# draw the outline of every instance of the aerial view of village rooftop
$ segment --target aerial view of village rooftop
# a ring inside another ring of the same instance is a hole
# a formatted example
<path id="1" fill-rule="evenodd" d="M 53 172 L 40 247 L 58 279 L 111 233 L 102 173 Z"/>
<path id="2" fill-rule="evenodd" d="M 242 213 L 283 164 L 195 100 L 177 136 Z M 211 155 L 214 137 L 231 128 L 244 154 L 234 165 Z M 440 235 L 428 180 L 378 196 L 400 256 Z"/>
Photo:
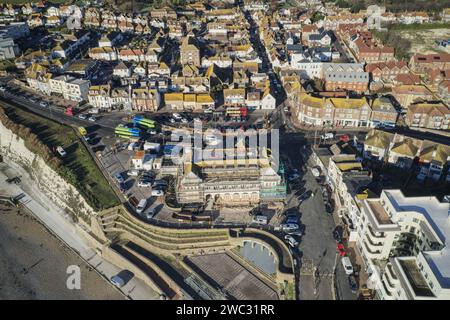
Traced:
<path id="1" fill-rule="evenodd" d="M 450 292 L 450 1 L 446 0 L 102 0 L 0 0 L 0 300 L 176 300 L 188 304 L 193 300 L 255 300 L 275 303 L 279 300 L 449 300 Z M 182 309 L 186 313 L 215 311 Z M 257 311 L 270 313 L 270 306 Z"/>

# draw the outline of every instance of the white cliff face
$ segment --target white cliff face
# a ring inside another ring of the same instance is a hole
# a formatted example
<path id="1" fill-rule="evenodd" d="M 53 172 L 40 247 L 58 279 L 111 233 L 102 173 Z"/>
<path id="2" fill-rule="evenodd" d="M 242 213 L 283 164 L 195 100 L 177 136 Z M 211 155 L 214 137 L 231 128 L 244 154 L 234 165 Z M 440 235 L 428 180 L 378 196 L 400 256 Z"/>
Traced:
<path id="1" fill-rule="evenodd" d="M 97 213 L 85 200 L 75 187 L 68 183 L 61 177 L 39 156 L 29 150 L 25 145 L 24 140 L 8 129 L 0 122 L 0 153 L 3 157 L 5 162 L 12 166 L 20 166 L 35 180 L 40 190 L 59 207 L 81 218 L 88 218 L 85 220 L 90 220 L 89 218 Z"/>

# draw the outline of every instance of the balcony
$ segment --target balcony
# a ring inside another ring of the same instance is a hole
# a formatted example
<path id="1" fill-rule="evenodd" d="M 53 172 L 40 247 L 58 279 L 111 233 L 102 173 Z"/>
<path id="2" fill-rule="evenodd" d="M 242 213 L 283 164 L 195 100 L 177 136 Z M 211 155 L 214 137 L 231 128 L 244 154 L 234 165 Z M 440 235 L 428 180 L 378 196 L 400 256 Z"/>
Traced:
<path id="1" fill-rule="evenodd" d="M 364 246 L 366 250 L 366 252 L 371 256 L 369 257 L 374 258 L 374 256 L 381 254 L 381 250 L 372 250 L 368 244 L 367 244 L 366 240 L 363 240 Z"/>
<path id="2" fill-rule="evenodd" d="M 380 232 L 378 235 L 374 232 L 370 226 L 369 224 L 368 227 L 369 233 L 372 238 L 375 238 L 380 239 L 385 238 L 385 236 L 384 232 Z"/>
<path id="3" fill-rule="evenodd" d="M 381 247 L 385 244 L 382 242 L 378 242 L 374 243 L 370 237 L 369 234 L 366 233 L 366 238 L 371 246 L 376 247 Z"/>

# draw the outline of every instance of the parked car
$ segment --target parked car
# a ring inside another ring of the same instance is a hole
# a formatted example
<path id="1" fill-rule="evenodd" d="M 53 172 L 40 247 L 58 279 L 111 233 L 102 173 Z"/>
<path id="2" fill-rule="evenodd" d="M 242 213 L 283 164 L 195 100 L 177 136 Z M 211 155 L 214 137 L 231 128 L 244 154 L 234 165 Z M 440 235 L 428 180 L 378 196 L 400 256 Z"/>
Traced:
<path id="1" fill-rule="evenodd" d="M 117 276 L 113 276 L 110 280 L 110 282 L 114 285 L 119 288 L 123 287 L 125 284 L 125 282 L 120 276 L 116 275 Z"/>
<path id="2" fill-rule="evenodd" d="M 267 216 L 261 215 L 255 215 L 253 218 L 253 222 L 260 224 L 267 224 L 268 222 Z"/>
<path id="3" fill-rule="evenodd" d="M 189 122 L 186 118 L 181 118 L 181 123 L 186 124 L 190 123 Z"/>
<path id="4" fill-rule="evenodd" d="M 356 294 L 358 290 L 358 287 L 356 279 L 354 275 L 352 274 L 348 276 L 349 285 L 352 292 L 352 293 Z"/>
<path id="5" fill-rule="evenodd" d="M 294 231 L 299 229 L 299 228 L 298 224 L 290 224 L 284 223 L 280 225 L 281 229 L 286 232 L 289 232 Z"/>
<path id="6" fill-rule="evenodd" d="M 166 181 L 161 179 L 159 180 L 155 180 L 152 185 L 154 187 L 166 187 L 168 185 Z"/>
<path id="7" fill-rule="evenodd" d="M 155 135 L 157 134 L 157 131 L 154 129 L 148 129 L 147 132 L 148 134 Z"/>
<path id="8" fill-rule="evenodd" d="M 119 184 L 122 183 L 124 183 L 125 180 L 124 179 L 122 175 L 122 174 L 119 173 L 114 176 L 114 177 Z"/>
<path id="9" fill-rule="evenodd" d="M 174 113 L 173 112 L 172 117 L 177 120 L 181 120 L 182 118 L 182 116 L 178 113 Z"/>
<path id="10" fill-rule="evenodd" d="M 307 190 L 309 191 L 305 191 L 301 196 L 300 194 L 299 201 L 301 202 L 308 199 L 312 194 L 312 191 L 311 190 Z"/>
<path id="11" fill-rule="evenodd" d="M 353 268 L 352 264 L 349 257 L 344 256 L 341 260 L 343 266 L 346 274 L 349 275 L 353 274 L 354 271 Z"/>
<path id="12" fill-rule="evenodd" d="M 139 203 L 136 208 L 136 212 L 139 214 L 141 214 L 145 209 L 147 205 L 147 200 L 145 199 L 141 199 Z"/>
<path id="13" fill-rule="evenodd" d="M 325 205 L 325 209 L 328 214 L 333 214 L 333 209 L 330 203 L 328 201 Z"/>
<path id="14" fill-rule="evenodd" d="M 56 150 L 57 150 L 57 151 L 61 157 L 65 157 L 67 154 L 65 150 L 64 150 L 62 146 L 58 146 Z"/>
<path id="15" fill-rule="evenodd" d="M 91 116 L 87 119 L 92 122 L 96 122 L 97 120 L 98 119 L 94 116 Z"/>
<path id="16" fill-rule="evenodd" d="M 162 190 L 158 189 L 153 189 L 151 193 L 151 196 L 160 197 L 158 196 L 163 196 L 164 194 L 164 192 Z"/>
<path id="17" fill-rule="evenodd" d="M 140 171 L 137 169 L 132 169 L 128 171 L 128 175 L 131 176 L 138 176 Z"/>
<path id="18" fill-rule="evenodd" d="M 322 135 L 321 134 L 321 139 L 325 140 L 332 139 L 334 138 L 334 134 L 332 133 L 326 133 Z"/>
<path id="19" fill-rule="evenodd" d="M 41 101 L 39 104 L 40 106 L 46 108 L 44 107 L 48 107 L 48 103 L 44 101 Z"/>
<path id="20" fill-rule="evenodd" d="M 320 176 L 320 172 L 319 169 L 316 168 L 312 168 L 311 171 L 314 177 L 318 177 Z"/>
<path id="21" fill-rule="evenodd" d="M 289 235 L 301 237 L 303 236 L 303 232 L 300 230 L 295 230 L 287 233 L 289 234 Z"/>
<path id="22" fill-rule="evenodd" d="M 295 247 L 299 244 L 297 240 L 295 240 L 293 236 L 288 234 L 287 236 L 286 234 L 284 238 L 285 240 L 291 247 Z"/>
<path id="23" fill-rule="evenodd" d="M 337 247 L 337 251 L 341 257 L 344 257 L 346 255 L 346 251 L 344 245 L 342 243 L 338 243 L 336 249 Z"/>
<path id="24" fill-rule="evenodd" d="M 333 233 L 333 237 L 336 241 L 340 243 L 342 240 L 342 227 L 338 226 L 334 229 Z"/>
<path id="25" fill-rule="evenodd" d="M 298 216 L 294 214 L 290 214 L 286 216 L 285 224 L 286 223 L 287 224 L 298 224 L 299 220 Z"/>
<path id="26" fill-rule="evenodd" d="M 153 218 L 155 214 L 156 213 L 154 209 L 152 209 L 148 210 L 145 214 L 145 219 L 149 220 Z"/>
<path id="27" fill-rule="evenodd" d="M 89 117 L 85 114 L 79 114 L 78 117 L 80 119 L 85 120 Z"/>
<path id="28" fill-rule="evenodd" d="M 145 180 L 139 180 L 138 183 L 138 187 L 151 187 L 152 185 L 151 181 Z"/>

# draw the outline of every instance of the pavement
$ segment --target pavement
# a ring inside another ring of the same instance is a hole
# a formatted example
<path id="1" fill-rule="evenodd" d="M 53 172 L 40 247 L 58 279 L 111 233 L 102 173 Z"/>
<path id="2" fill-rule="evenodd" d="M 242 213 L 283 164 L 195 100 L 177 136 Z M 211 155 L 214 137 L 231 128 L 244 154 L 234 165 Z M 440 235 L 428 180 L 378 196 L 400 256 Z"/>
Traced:
<path id="1" fill-rule="evenodd" d="M 13 167 L 2 163 L 0 173 L 0 181 L 4 181 L 10 176 L 22 176 L 20 185 L 3 183 L 0 187 L 0 194 L 9 196 L 26 195 L 20 201 L 23 206 L 27 209 L 59 239 L 75 252 L 92 267 L 107 281 L 113 276 L 123 270 L 114 265 L 101 257 L 78 232 L 74 224 L 66 213 L 51 202 L 38 188 L 35 183 L 28 175 L 25 171 L 16 165 Z M 140 279 L 134 277 L 124 286 L 120 289 L 124 296 L 134 300 L 154 300 L 159 299 L 159 294 L 154 291 L 150 288 Z"/>

